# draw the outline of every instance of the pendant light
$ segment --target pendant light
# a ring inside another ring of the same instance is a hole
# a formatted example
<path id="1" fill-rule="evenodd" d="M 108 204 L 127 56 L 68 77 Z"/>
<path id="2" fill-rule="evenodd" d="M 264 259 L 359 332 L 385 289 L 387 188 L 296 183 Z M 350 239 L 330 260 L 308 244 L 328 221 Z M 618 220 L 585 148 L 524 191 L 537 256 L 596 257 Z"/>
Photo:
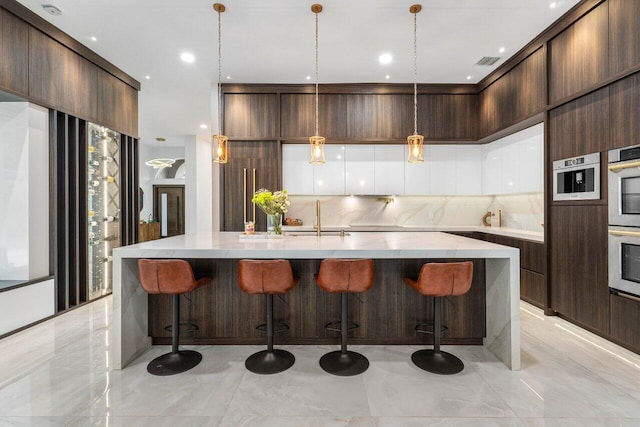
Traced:
<path id="1" fill-rule="evenodd" d="M 313 4 L 311 10 L 315 15 L 315 135 L 310 137 L 309 139 L 311 147 L 311 154 L 309 162 L 311 164 L 325 164 L 324 150 L 325 138 L 319 135 L 319 123 L 318 100 L 318 22 L 318 15 L 323 9 L 321 4 Z"/>
<path id="2" fill-rule="evenodd" d="M 417 14 L 421 11 L 422 7 L 418 4 L 415 4 L 410 7 L 410 13 L 412 13 L 414 17 L 414 38 L 413 42 L 414 52 L 414 134 L 407 137 L 407 141 L 409 148 L 408 163 L 417 163 L 424 162 L 423 151 L 423 146 L 424 136 L 418 134 L 417 127 Z"/>
<path id="3" fill-rule="evenodd" d="M 228 137 L 222 134 L 221 130 L 222 116 L 222 106 L 221 83 L 222 78 L 221 67 L 221 15 L 226 9 L 224 5 L 220 3 L 214 3 L 213 8 L 218 14 L 218 81 L 217 85 L 218 103 L 218 115 L 217 134 L 212 136 L 213 158 L 213 162 L 218 163 L 227 163 L 228 157 Z"/>

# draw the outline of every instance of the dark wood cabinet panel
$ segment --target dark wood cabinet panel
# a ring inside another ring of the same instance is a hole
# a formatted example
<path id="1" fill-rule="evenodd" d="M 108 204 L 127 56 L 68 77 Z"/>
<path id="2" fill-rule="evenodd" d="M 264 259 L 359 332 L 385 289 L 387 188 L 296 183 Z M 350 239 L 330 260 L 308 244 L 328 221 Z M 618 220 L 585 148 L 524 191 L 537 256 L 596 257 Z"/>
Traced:
<path id="1" fill-rule="evenodd" d="M 227 136 L 231 138 L 253 138 L 278 139 L 279 133 L 279 117 L 278 94 L 224 94 L 224 131 Z"/>
<path id="2" fill-rule="evenodd" d="M 520 269 L 520 293 L 521 299 L 534 305 L 540 308 L 544 308 L 545 294 L 545 288 L 546 284 L 544 275 L 522 268 Z"/>
<path id="3" fill-rule="evenodd" d="M 537 243 L 523 240 L 519 240 L 519 246 L 521 250 L 520 257 L 521 255 L 521 268 L 527 269 L 537 273 L 546 274 L 546 249 L 544 243 Z"/>
<path id="4" fill-rule="evenodd" d="M 6 11 L 0 8 L 0 87 L 15 93 L 27 96 L 28 92 L 29 59 L 28 54 L 29 32 L 28 24 Z"/>
<path id="5" fill-rule="evenodd" d="M 120 80 L 105 71 L 98 69 L 97 86 L 97 99 L 98 105 L 97 120 L 99 124 L 104 125 L 120 132 L 130 135 L 137 136 L 138 132 L 138 92 L 134 89 Z"/>
<path id="6" fill-rule="evenodd" d="M 409 95 L 371 95 L 353 94 L 347 97 L 347 136 L 349 140 L 394 139 L 404 140 L 406 136 L 413 132 L 413 98 Z"/>
<path id="7" fill-rule="evenodd" d="M 637 25 L 640 21 L 640 2 L 636 1 L 622 0 L 609 0 L 609 63 L 611 75 L 615 75 L 636 66 L 640 65 L 640 32 Z"/>
<path id="8" fill-rule="evenodd" d="M 315 95 L 309 94 L 281 94 L 281 139 L 294 138 L 307 138 L 315 134 Z M 319 134 L 327 139 L 327 143 L 331 143 L 331 139 L 347 140 L 347 95 L 335 94 L 321 94 L 318 99 L 319 121 Z"/>
<path id="9" fill-rule="evenodd" d="M 609 308 L 607 235 L 608 213 L 607 206 L 551 206 L 551 249 L 550 258 L 551 262 L 549 279 L 552 309 L 578 323 L 606 334 L 609 328 Z"/>
<path id="10" fill-rule="evenodd" d="M 621 343 L 637 352 L 640 352 L 640 299 L 632 299 L 626 296 L 614 295 L 612 294 L 609 296 L 611 315 L 610 335 Z"/>
<path id="11" fill-rule="evenodd" d="M 489 86 L 478 95 L 479 110 L 478 117 L 479 122 L 478 126 L 479 138 L 485 137 L 514 124 L 543 110 L 546 104 L 545 91 L 546 72 L 544 52 L 541 47 L 495 82 Z"/>
<path id="12" fill-rule="evenodd" d="M 76 116 L 92 121 L 97 121 L 97 79 L 98 67 L 34 28 L 29 28 L 29 96 L 35 100 L 43 102 L 45 105 L 74 114 Z"/>
<path id="13" fill-rule="evenodd" d="M 278 142 L 256 142 L 234 141 L 229 144 L 229 162 L 223 166 L 223 187 L 222 191 L 224 208 L 222 221 L 223 231 L 244 231 L 244 221 L 254 220 L 256 231 L 266 231 L 266 215 L 251 203 L 251 199 L 255 190 L 266 188 L 272 191 L 279 190 L 280 164 Z"/>
<path id="14" fill-rule="evenodd" d="M 549 91 L 550 102 L 554 102 L 560 100 L 598 83 L 608 78 L 608 3 L 604 2 L 550 41 L 548 45 L 550 50 Z"/>
<path id="15" fill-rule="evenodd" d="M 640 143 L 640 120 L 638 120 L 640 113 L 640 73 L 636 73 L 610 86 L 611 130 L 611 148 L 619 148 Z"/>
<path id="16" fill-rule="evenodd" d="M 558 107 L 550 112 L 549 129 L 549 137 L 550 161 L 597 152 L 611 149 L 609 130 L 609 86 Z"/>
<path id="17" fill-rule="evenodd" d="M 477 139 L 478 108 L 478 95 L 424 94 L 418 96 L 418 132 L 424 135 L 426 140 L 446 141 L 453 140 L 468 140 L 473 141 Z M 413 133 L 413 111 L 408 111 L 409 119 L 409 127 L 406 131 L 405 137 Z"/>

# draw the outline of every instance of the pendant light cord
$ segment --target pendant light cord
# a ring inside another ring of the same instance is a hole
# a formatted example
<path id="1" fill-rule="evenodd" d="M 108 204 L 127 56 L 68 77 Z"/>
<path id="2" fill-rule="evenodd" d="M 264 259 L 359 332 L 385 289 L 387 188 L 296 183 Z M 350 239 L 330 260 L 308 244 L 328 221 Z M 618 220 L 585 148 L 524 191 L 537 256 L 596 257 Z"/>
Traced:
<path id="1" fill-rule="evenodd" d="M 318 53 L 318 13 L 315 13 L 315 114 L 315 136 L 319 135 L 319 114 L 318 91 L 318 86 L 319 88 L 318 81 L 319 68 Z"/>
<path id="2" fill-rule="evenodd" d="M 417 128 L 417 13 L 413 13 L 414 17 L 414 44 L 413 42 L 414 48 L 414 135 L 418 135 Z"/>
<path id="3" fill-rule="evenodd" d="M 218 127 L 217 125 L 218 131 L 218 135 L 221 135 L 221 130 L 222 114 L 221 107 L 222 103 L 221 88 L 221 82 L 222 78 L 221 67 L 221 13 L 222 12 L 218 11 L 218 86 Z"/>

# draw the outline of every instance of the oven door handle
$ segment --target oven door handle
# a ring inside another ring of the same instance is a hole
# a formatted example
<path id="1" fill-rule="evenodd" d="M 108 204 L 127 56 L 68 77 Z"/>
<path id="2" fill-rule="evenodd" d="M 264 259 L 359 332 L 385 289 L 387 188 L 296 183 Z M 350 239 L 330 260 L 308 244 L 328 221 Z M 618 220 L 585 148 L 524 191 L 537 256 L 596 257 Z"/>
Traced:
<path id="1" fill-rule="evenodd" d="M 640 237 L 640 232 L 627 231 L 617 230 L 609 230 L 608 233 L 614 236 L 627 236 Z"/>
<path id="2" fill-rule="evenodd" d="M 633 162 L 622 164 L 616 164 L 610 165 L 608 166 L 609 170 L 613 172 L 617 172 L 624 169 L 636 167 L 640 167 L 640 161 L 635 161 L 637 162 Z"/>

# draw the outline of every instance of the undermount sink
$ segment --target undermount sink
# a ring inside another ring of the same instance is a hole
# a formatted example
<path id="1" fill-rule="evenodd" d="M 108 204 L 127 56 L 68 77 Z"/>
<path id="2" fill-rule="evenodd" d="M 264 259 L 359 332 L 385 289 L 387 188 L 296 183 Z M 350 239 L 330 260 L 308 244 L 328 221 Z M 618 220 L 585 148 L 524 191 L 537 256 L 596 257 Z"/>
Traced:
<path id="1" fill-rule="evenodd" d="M 317 231 L 295 231 L 293 232 L 285 232 L 284 235 L 287 236 L 297 237 L 302 236 L 313 236 L 317 235 Z M 339 231 L 322 231 L 321 233 L 321 237 L 324 236 L 348 236 L 351 234 L 347 232 L 342 233 Z"/>

